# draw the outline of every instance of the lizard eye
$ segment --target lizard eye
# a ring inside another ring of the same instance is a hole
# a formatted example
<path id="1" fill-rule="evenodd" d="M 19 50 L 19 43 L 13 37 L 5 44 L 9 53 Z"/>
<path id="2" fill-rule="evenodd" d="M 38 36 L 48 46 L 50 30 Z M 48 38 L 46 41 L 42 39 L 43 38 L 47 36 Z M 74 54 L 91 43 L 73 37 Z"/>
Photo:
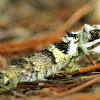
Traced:
<path id="1" fill-rule="evenodd" d="M 99 29 L 95 29 L 90 31 L 91 37 L 91 39 L 89 41 L 91 42 L 97 39 L 100 39 L 100 30 Z"/>

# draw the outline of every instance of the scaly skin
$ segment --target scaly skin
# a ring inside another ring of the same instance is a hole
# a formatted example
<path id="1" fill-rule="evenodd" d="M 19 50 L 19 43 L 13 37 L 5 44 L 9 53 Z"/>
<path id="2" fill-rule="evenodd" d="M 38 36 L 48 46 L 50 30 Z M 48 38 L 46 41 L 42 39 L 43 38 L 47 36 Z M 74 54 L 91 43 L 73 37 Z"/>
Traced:
<path id="1" fill-rule="evenodd" d="M 46 80 L 47 77 L 58 72 L 60 69 L 67 65 L 66 71 L 67 69 L 68 73 L 70 73 L 79 69 L 79 67 L 76 67 L 75 62 L 80 56 L 81 52 L 82 53 L 90 54 L 91 52 L 100 54 L 100 25 L 96 25 L 92 26 L 88 25 L 85 25 L 80 31 L 76 32 L 68 32 L 66 36 L 64 37 L 60 43 L 55 43 L 51 45 L 47 48 L 38 53 L 34 53 L 29 57 L 24 57 L 18 60 L 6 70 L 0 72 L 0 93 L 10 90 L 14 89 L 17 85 L 18 83 L 27 82 L 33 82 L 42 80 Z"/>

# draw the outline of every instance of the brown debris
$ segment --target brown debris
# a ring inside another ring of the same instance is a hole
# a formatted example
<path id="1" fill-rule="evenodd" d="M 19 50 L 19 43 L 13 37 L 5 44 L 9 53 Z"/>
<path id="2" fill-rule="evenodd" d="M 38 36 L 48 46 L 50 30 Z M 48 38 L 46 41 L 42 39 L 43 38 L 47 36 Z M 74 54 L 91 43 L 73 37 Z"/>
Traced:
<path id="1" fill-rule="evenodd" d="M 4 58 L 1 54 L 0 56 L 0 69 L 6 69 L 8 66 L 6 59 L 7 58 Z"/>
<path id="2" fill-rule="evenodd" d="M 54 42 L 58 42 L 63 36 L 64 38 L 65 33 L 66 35 L 65 31 L 68 29 L 74 24 L 82 17 L 91 11 L 93 8 L 92 8 L 90 3 L 88 3 L 86 4 L 79 8 L 81 9 L 77 10 L 77 12 L 76 12 L 66 21 L 64 25 L 57 30 L 57 32 L 50 34 L 46 36 L 41 36 L 41 39 L 40 37 L 38 38 L 31 39 L 21 42 L 15 43 L 9 42 L 11 43 L 6 43 L 0 44 L 0 54 L 5 56 L 18 54 L 30 52 L 37 51 L 42 49 L 50 44 Z"/>
<path id="3" fill-rule="evenodd" d="M 4 43 L 0 44 L 0 54 L 6 56 L 8 56 L 20 54 L 23 53 L 21 54 L 29 52 L 38 51 L 42 49 L 47 46 L 49 45 L 47 44 L 51 44 L 53 42 L 58 42 L 61 38 L 62 37 L 63 37 L 65 33 L 64 34 L 60 33 L 56 33 L 55 35 L 57 36 L 54 36 L 54 34 L 49 35 L 45 36 L 40 37 L 42 38 L 38 38 L 30 39 L 22 42 L 18 42 L 14 43 L 16 42 L 12 42 Z"/>

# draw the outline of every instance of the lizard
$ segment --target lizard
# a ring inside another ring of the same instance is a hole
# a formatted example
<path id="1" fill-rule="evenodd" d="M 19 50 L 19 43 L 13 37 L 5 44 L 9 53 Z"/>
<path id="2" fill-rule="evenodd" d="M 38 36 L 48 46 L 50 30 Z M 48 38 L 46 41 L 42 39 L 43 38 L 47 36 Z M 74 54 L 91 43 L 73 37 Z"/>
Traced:
<path id="1" fill-rule="evenodd" d="M 79 31 L 75 32 L 67 32 L 67 34 L 62 38 L 60 42 L 51 44 L 46 48 L 42 50 L 39 52 L 33 52 L 33 54 L 32 55 L 27 57 L 23 57 L 17 60 L 5 70 L 0 71 L 0 93 L 10 90 L 14 89 L 16 88 L 18 83 L 29 82 L 33 82 L 38 81 L 45 80 L 51 75 L 55 74 L 61 70 L 64 66 L 68 66 L 65 68 L 67 69 L 71 67 L 71 72 L 78 70 L 79 70 L 80 66 L 75 64 L 76 61 L 80 58 L 80 54 L 83 53 L 87 54 L 88 55 L 92 52 L 98 54 L 100 54 L 100 25 L 91 25 L 85 24 Z"/>

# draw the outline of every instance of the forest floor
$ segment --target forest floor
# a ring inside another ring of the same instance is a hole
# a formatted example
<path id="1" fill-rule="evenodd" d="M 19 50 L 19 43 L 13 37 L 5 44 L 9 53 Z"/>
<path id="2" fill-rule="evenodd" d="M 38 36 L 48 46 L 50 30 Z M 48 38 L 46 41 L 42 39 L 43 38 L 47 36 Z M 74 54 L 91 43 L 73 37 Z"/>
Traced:
<path id="1" fill-rule="evenodd" d="M 41 50 L 54 42 L 59 42 L 60 38 L 64 36 L 66 31 L 77 31 L 85 24 L 100 24 L 100 19 L 99 21 L 98 16 L 95 16 L 95 10 L 93 4 L 93 0 L 89 0 L 89 2 L 86 1 L 88 0 L 80 0 L 76 0 L 76 2 L 71 2 L 74 0 L 67 0 L 62 2 L 55 0 L 50 0 L 53 2 L 49 2 L 45 3 L 45 1 L 41 2 L 41 0 L 33 0 L 34 2 L 30 0 L 20 1 L 14 0 L 4 0 L 4 2 L 1 2 L 2 6 L 1 5 L 0 16 L 0 67 L 3 71 L 4 70 L 9 66 L 14 59 L 22 57 L 23 55 L 25 56 L 30 55 L 33 51 L 36 52 Z M 15 90 L 9 91 L 5 93 L 0 94 L 0 100 L 42 100 L 40 99 L 47 100 L 81 100 L 100 100 L 100 62 L 96 62 L 99 57 L 95 56 L 91 56 L 87 57 L 85 54 L 84 60 L 86 57 L 89 61 L 81 60 L 77 64 L 88 67 L 86 71 L 85 72 L 83 68 L 81 72 L 78 72 L 72 75 L 67 75 L 62 71 L 57 74 L 50 77 L 50 81 L 48 81 L 45 83 L 28 83 L 18 84 L 17 88 Z M 96 63 L 94 64 L 95 61 Z"/>

